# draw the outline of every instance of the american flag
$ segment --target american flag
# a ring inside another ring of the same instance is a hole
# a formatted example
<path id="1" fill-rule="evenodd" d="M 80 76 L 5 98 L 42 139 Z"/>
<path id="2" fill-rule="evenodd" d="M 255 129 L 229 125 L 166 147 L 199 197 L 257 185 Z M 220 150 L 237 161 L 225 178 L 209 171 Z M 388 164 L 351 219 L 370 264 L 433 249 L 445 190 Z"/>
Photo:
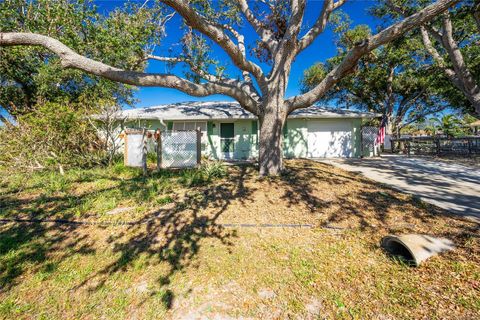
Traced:
<path id="1" fill-rule="evenodd" d="M 384 143 L 386 130 L 387 122 L 387 118 L 385 115 L 382 119 L 376 139 L 376 144 L 379 145 Z"/>

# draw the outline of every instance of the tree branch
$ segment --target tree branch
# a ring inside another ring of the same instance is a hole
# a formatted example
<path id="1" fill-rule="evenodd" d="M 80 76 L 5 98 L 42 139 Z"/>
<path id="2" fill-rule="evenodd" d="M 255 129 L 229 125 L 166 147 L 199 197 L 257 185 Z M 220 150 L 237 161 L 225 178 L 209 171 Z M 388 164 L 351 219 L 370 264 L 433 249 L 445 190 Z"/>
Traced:
<path id="1" fill-rule="evenodd" d="M 262 41 L 268 46 L 272 52 L 278 43 L 278 40 L 273 39 L 271 31 L 264 27 L 263 23 L 257 19 L 250 9 L 247 0 L 237 0 L 239 7 L 246 19 L 254 29 Z"/>
<path id="2" fill-rule="evenodd" d="M 461 84 L 458 79 L 456 75 L 454 70 L 448 68 L 443 58 L 436 49 L 429 38 L 429 34 L 423 25 L 420 29 L 422 37 L 422 41 L 427 51 L 432 57 L 439 67 L 446 75 L 457 87 L 461 89 Z"/>
<path id="3" fill-rule="evenodd" d="M 284 38 L 286 40 L 296 40 L 299 33 L 300 32 L 304 14 L 306 4 L 306 0 L 291 0 L 291 13 L 290 18 L 288 22 L 288 26 Z"/>
<path id="4" fill-rule="evenodd" d="M 261 100 L 259 94 L 254 86 L 251 82 L 247 80 L 243 82 L 232 79 L 224 78 L 216 76 L 198 67 L 195 63 L 190 60 L 186 58 L 176 57 L 168 57 L 152 55 L 148 55 L 146 58 L 169 63 L 184 63 L 188 64 L 191 70 L 202 78 L 212 83 L 222 84 L 222 83 L 234 86 L 240 88 L 244 91 L 255 100 L 257 101 Z M 251 80 L 247 74 L 243 76 Z"/>
<path id="5" fill-rule="evenodd" d="M 348 51 L 342 62 L 329 72 L 325 78 L 315 87 L 307 93 L 290 98 L 286 102 L 290 113 L 296 109 L 310 106 L 320 98 L 336 83 L 352 71 L 361 57 L 380 46 L 400 37 L 405 33 L 429 21 L 455 4 L 458 0 L 440 0 L 416 13 L 372 36 L 363 41 Z"/>
<path id="6" fill-rule="evenodd" d="M 56 39 L 47 36 L 30 33 L 0 33 L 0 46 L 29 45 L 35 45 L 44 47 L 59 56 L 62 66 L 66 68 L 73 68 L 114 81 L 137 86 L 154 86 L 172 88 L 179 90 L 193 96 L 206 96 L 216 94 L 223 94 L 231 97 L 236 100 L 249 111 L 255 114 L 258 112 L 255 99 L 247 94 L 240 82 L 210 82 L 198 84 L 192 82 L 174 75 L 155 73 L 147 73 L 132 71 L 127 71 L 107 65 L 96 60 L 90 59 L 78 54 Z"/>
<path id="7" fill-rule="evenodd" d="M 200 68 L 190 60 L 185 58 L 175 57 L 168 57 L 152 55 L 147 55 L 147 59 L 149 59 L 170 63 L 185 63 L 189 65 L 191 70 L 197 74 L 204 79 L 211 82 L 219 82 L 222 80 L 221 79 L 214 75 L 207 72 L 207 71 L 203 70 Z"/>
<path id="8" fill-rule="evenodd" d="M 325 0 L 323 6 L 322 11 L 312 28 L 303 36 L 299 42 L 298 49 L 297 47 L 297 52 L 300 52 L 312 44 L 315 39 L 324 31 L 328 21 L 330 14 L 337 8 L 343 5 L 347 0 L 338 0 L 335 4 L 333 0 Z"/>
<path id="9" fill-rule="evenodd" d="M 262 69 L 256 64 L 246 59 L 246 57 L 240 48 L 236 45 L 234 43 L 221 27 L 210 22 L 195 11 L 196 10 L 183 0 L 161 0 L 166 4 L 171 7 L 183 17 L 187 25 L 204 34 L 220 46 L 230 57 L 235 65 L 242 70 L 249 72 L 255 77 L 261 88 L 266 88 L 266 81 Z"/>

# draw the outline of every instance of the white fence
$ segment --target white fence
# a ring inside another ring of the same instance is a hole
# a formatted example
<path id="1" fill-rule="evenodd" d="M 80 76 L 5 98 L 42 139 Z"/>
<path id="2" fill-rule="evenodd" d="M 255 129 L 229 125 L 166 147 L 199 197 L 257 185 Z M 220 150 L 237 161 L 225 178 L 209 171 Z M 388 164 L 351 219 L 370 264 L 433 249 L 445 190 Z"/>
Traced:
<path id="1" fill-rule="evenodd" d="M 137 167 L 143 167 L 145 172 L 147 168 L 147 153 L 152 152 L 156 154 L 157 162 L 157 168 L 178 168 L 193 167 L 200 164 L 201 156 L 201 132 L 197 130 L 173 131 L 148 131 L 145 129 L 126 129 L 124 137 L 125 141 L 124 156 L 124 162 L 126 166 Z"/>
<path id="2" fill-rule="evenodd" d="M 178 168 L 187 167 L 193 167 L 198 164 L 200 150 L 198 147 L 198 132 L 193 130 L 191 131 L 165 131 L 161 132 L 161 159 L 160 163 L 162 168 L 169 168 L 174 167 Z"/>
<path id="3" fill-rule="evenodd" d="M 146 163 L 146 156 L 147 136 L 145 130 L 138 130 L 126 129 L 124 137 L 125 141 L 124 150 L 124 165 L 132 167 L 143 167 Z"/>

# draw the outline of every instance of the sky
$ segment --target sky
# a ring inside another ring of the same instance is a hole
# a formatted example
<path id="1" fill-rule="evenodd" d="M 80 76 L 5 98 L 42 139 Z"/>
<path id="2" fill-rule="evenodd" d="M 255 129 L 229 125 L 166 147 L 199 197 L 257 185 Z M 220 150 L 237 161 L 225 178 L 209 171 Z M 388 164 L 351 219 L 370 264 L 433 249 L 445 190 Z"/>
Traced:
<path id="1" fill-rule="evenodd" d="M 290 79 L 286 94 L 287 98 L 300 92 L 299 84 L 304 70 L 316 62 L 323 62 L 336 54 L 335 38 L 330 27 L 325 33 L 319 36 L 313 44 L 299 55 L 293 65 Z M 135 107 L 146 107 L 160 104 L 187 101 L 206 101 L 233 100 L 226 96 L 218 95 L 200 98 L 190 96 L 177 90 L 164 88 L 140 88 L 134 93 L 137 100 Z M 381 22 L 368 14 L 368 8 L 374 5 L 376 1 L 364 0 L 349 0 L 341 9 L 349 15 L 353 26 L 361 24 L 367 24 L 374 30 Z M 157 47 L 154 53 L 163 56 L 168 55 L 168 48 L 175 48 L 182 35 L 182 31 L 180 27 L 180 20 L 178 16 L 170 20 L 166 27 L 167 35 L 162 42 L 161 46 Z M 307 27 L 313 24 L 321 11 L 323 1 L 317 0 L 309 0 L 307 6 L 303 24 Z M 232 62 L 219 46 L 214 45 L 212 55 L 227 66 L 227 73 L 232 76 L 238 74 L 238 70 L 232 66 Z M 119 0 L 96 0 L 95 2 L 100 12 L 107 13 L 114 8 L 122 5 L 123 1 Z M 163 73 L 167 71 L 165 63 L 157 61 L 150 61 L 146 71 Z M 244 34 L 247 43 L 257 40 L 255 32 L 249 25 L 245 25 L 240 31 Z M 182 67 L 179 66 L 170 71 L 176 74 L 182 76 Z"/>

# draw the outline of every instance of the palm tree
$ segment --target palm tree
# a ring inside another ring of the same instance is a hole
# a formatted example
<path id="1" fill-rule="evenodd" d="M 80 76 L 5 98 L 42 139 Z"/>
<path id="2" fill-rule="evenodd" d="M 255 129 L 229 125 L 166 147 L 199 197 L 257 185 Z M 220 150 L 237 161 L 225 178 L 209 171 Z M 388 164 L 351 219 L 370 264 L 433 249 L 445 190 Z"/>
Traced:
<path id="1" fill-rule="evenodd" d="M 448 115 L 443 115 L 440 119 L 438 118 L 432 118 L 432 123 L 433 121 L 434 125 L 436 131 L 440 131 L 445 135 L 448 137 L 452 137 L 458 134 L 461 129 L 461 121 L 455 116 L 451 114 L 446 114 Z"/>

